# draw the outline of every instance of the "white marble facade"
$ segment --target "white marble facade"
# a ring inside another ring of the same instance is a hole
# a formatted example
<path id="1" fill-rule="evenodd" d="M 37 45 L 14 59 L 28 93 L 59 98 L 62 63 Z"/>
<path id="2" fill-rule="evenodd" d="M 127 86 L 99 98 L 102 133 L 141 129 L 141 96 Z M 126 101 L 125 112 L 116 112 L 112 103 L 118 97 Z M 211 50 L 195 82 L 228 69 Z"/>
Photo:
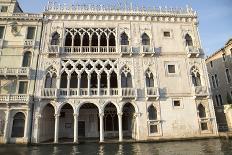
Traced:
<path id="1" fill-rule="evenodd" d="M 20 119 L 30 123 L 25 124 L 25 128 L 31 129 L 27 135 L 31 143 L 52 142 L 57 143 L 67 141 L 77 143 L 80 139 L 93 138 L 103 142 L 111 138 L 121 141 L 125 139 L 144 140 L 152 140 L 182 138 L 203 137 L 217 136 L 217 128 L 205 63 L 198 32 L 198 23 L 196 13 L 191 8 L 179 9 L 155 8 L 151 10 L 136 8 L 121 8 L 98 6 L 59 5 L 55 3 L 49 3 L 44 12 L 42 33 L 38 58 L 38 63 L 32 101 L 26 105 L 33 105 L 33 118 Z M 0 107 L 0 120 L 6 120 L 7 109 Z M 13 105 L 4 102 L 10 110 L 14 111 L 14 105 L 23 106 L 17 103 Z M 5 125 L 7 121 L 2 121 L 6 130 L 12 128 L 13 125 Z M 2 139 L 11 139 L 10 134 Z M 14 122 L 14 118 L 8 119 Z"/>

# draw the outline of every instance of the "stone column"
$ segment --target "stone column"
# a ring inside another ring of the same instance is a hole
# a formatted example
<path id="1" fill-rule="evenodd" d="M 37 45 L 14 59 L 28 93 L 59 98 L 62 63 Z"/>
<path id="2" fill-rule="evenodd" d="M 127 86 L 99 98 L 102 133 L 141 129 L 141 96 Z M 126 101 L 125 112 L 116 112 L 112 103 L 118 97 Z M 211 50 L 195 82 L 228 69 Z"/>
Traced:
<path id="1" fill-rule="evenodd" d="M 5 119 L 4 134 L 4 139 L 5 143 L 8 143 L 9 141 L 9 134 L 10 128 L 9 130 L 10 122 L 10 110 L 8 109 L 5 113 Z"/>
<path id="2" fill-rule="evenodd" d="M 35 130 L 34 128 L 35 132 L 34 130 L 35 140 L 35 142 L 38 143 L 40 142 L 39 137 L 40 133 L 39 128 L 40 130 L 40 123 L 41 115 L 38 113 L 36 113 L 35 116 L 35 126 L 34 124 Z"/>
<path id="3" fill-rule="evenodd" d="M 91 78 L 91 75 L 88 75 L 88 96 L 92 95 L 90 93 Z"/>
<path id="4" fill-rule="evenodd" d="M 104 123 L 103 119 L 104 117 L 104 113 L 100 113 L 99 115 L 100 123 L 100 142 L 104 142 Z"/>
<path id="5" fill-rule="evenodd" d="M 118 94 L 121 98 L 122 97 L 122 93 L 121 80 L 121 74 L 119 74 L 118 77 Z"/>
<path id="6" fill-rule="evenodd" d="M 118 122 L 119 136 L 119 142 L 122 142 L 123 141 L 123 137 L 122 124 L 122 116 L 123 114 L 122 113 L 118 113 Z"/>
<path id="7" fill-rule="evenodd" d="M 110 75 L 111 74 L 107 75 L 107 90 L 109 97 L 110 95 Z"/>
<path id="8" fill-rule="evenodd" d="M 80 90 L 81 80 L 81 76 L 78 75 L 78 85 L 77 96 L 80 96 Z"/>
<path id="9" fill-rule="evenodd" d="M 53 115 L 55 116 L 55 128 L 54 139 L 54 143 L 58 143 L 59 133 L 59 116 L 61 115 L 58 114 Z"/>
<path id="10" fill-rule="evenodd" d="M 101 82 L 100 84 L 101 76 L 99 75 L 97 76 L 98 80 L 98 96 L 102 95 L 101 94 L 100 92 L 101 90 L 100 86 Z"/>
<path id="11" fill-rule="evenodd" d="M 78 143 L 78 118 L 79 114 L 75 113 L 73 114 L 74 118 L 74 143 Z"/>
<path id="12" fill-rule="evenodd" d="M 71 78 L 69 74 L 67 77 L 67 95 L 69 98 L 70 94 L 70 80 Z"/>
<path id="13" fill-rule="evenodd" d="M 59 93 L 60 85 L 60 81 L 61 77 L 59 75 L 57 78 L 56 84 L 57 88 L 56 86 L 57 90 L 56 92 L 56 96 L 57 98 L 60 94 Z"/>
<path id="14" fill-rule="evenodd" d="M 26 141 L 28 141 L 30 137 L 29 136 L 30 127 L 31 121 L 31 110 L 29 109 L 28 108 L 25 122 L 24 134 L 24 138 L 28 140 Z"/>

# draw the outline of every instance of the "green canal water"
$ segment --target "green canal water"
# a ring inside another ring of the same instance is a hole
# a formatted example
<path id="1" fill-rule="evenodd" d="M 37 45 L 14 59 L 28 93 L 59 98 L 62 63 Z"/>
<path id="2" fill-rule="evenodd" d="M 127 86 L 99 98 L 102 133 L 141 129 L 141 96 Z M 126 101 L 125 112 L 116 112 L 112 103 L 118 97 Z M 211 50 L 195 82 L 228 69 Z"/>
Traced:
<path id="1" fill-rule="evenodd" d="M 210 140 L 203 140 L 187 141 L 175 142 L 153 143 L 142 143 L 120 144 L 102 144 L 102 145 L 94 143 L 88 143 L 76 145 L 59 145 L 55 146 L 51 145 L 29 146 L 15 145 L 0 145 L 0 155 L 96 155 L 94 154 L 103 155 L 232 155 L 232 140 L 208 139 Z"/>

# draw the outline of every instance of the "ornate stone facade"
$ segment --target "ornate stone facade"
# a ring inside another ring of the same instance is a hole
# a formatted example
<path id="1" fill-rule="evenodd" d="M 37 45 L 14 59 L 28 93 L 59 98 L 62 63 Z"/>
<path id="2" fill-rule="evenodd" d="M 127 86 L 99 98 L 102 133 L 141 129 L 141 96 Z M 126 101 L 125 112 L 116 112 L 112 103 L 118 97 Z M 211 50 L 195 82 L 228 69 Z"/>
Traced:
<path id="1" fill-rule="evenodd" d="M 52 142 L 56 143 L 70 141 L 76 143 L 80 140 L 87 138 L 95 138 L 102 142 L 106 141 L 110 138 L 115 138 L 121 141 L 128 138 L 136 140 L 151 140 L 217 136 L 217 131 L 214 110 L 210 94 L 207 73 L 197 27 L 198 23 L 196 13 L 190 8 L 182 9 L 170 8 L 158 8 L 150 9 L 129 7 L 129 8 L 98 6 L 61 5 L 54 3 L 49 3 L 40 19 L 43 23 L 37 69 L 32 101 L 26 105 L 33 105 L 33 117 L 23 119 L 23 115 L 19 116 L 22 125 L 23 120 L 30 121 L 24 128 L 31 128 L 31 136 L 27 135 L 33 143 Z M 13 128 L 15 126 L 6 122 L 15 120 L 14 118 L 8 119 L 8 110 L 1 107 L 1 111 L 7 113 L 0 115 L 7 129 Z M 30 15 L 22 13 L 16 17 L 33 19 L 41 15 Z M 12 25 L 13 31 L 17 32 L 21 28 L 15 28 L 15 24 Z M 10 134 L 2 139 L 12 138 Z M 37 58 L 36 50 L 33 55 Z M 4 100 L 3 104 L 9 105 Z M 38 21 L 37 25 L 42 24 Z M 34 75 L 30 72 L 29 76 Z M 9 109 L 14 110 L 13 106 Z"/>

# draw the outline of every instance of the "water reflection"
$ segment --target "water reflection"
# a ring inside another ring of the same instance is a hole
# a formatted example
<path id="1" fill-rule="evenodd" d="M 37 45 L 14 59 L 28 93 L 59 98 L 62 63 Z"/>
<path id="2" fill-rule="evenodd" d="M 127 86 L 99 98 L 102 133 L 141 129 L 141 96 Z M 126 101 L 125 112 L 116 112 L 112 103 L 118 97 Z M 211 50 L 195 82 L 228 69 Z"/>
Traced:
<path id="1" fill-rule="evenodd" d="M 141 155 L 228 155 L 232 154 L 232 140 L 208 139 L 210 140 L 205 140 L 178 142 L 154 143 L 145 143 L 123 144 L 107 144 L 101 145 L 93 143 L 82 144 L 78 145 L 59 145 L 55 146 L 51 145 L 31 146 L 27 147 L 18 145 L 0 145 L 0 155 L 83 155 Z"/>

